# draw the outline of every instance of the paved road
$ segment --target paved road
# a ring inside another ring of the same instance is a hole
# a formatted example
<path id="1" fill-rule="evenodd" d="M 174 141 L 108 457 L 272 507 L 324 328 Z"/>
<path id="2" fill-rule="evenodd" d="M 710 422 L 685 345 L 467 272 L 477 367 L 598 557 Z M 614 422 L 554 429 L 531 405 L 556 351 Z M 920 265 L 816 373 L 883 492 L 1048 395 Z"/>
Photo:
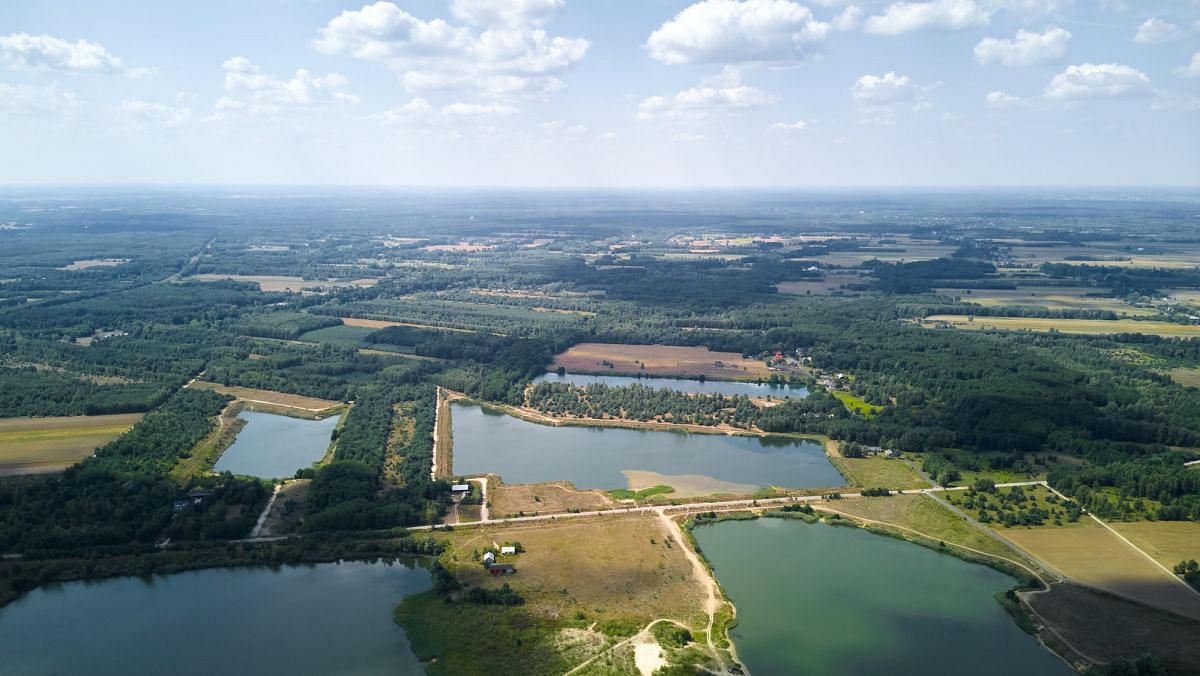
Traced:
<path id="1" fill-rule="evenodd" d="M 779 498 L 727 500 L 674 505 L 640 506 L 591 511 L 571 512 L 493 519 L 489 518 L 487 507 L 487 478 L 475 478 L 470 481 L 481 481 L 485 499 L 481 511 L 481 520 L 462 523 L 457 526 L 498 525 L 547 521 L 618 514 L 646 514 L 667 515 L 714 511 L 735 511 L 749 508 L 777 506 L 789 504 L 819 502 L 825 500 L 825 495 L 795 496 Z M 895 494 L 906 494 L 935 493 L 967 490 L 967 487 L 931 488 L 896 491 Z M 298 536 L 294 535 L 243 538 L 240 542 L 253 543 L 275 542 Z M 1028 481 L 996 484 L 997 487 L 1045 485 L 1045 481 Z M 408 531 L 427 531 L 441 529 L 443 524 L 407 527 Z M 846 493 L 831 491 L 845 498 L 862 497 L 860 493 Z"/>
<path id="2" fill-rule="evenodd" d="M 634 514 L 638 513 L 659 514 L 672 514 L 714 511 L 726 511 L 786 504 L 817 502 L 825 499 L 825 495 L 815 495 L 760 499 L 749 499 L 714 501 L 675 505 L 641 506 L 600 510 L 562 513 L 493 519 L 488 518 L 486 511 L 482 514 L 483 518 L 479 521 L 467 522 L 460 525 L 495 525 L 565 519 L 616 514 Z M 967 487 L 954 487 L 948 488 L 934 487 L 895 492 L 907 494 L 930 493 L 967 490 Z M 1044 485 L 1043 481 L 1028 481 L 996 484 L 997 487 Z M 437 529 L 438 525 L 411 526 L 407 530 L 418 531 Z M 831 491 L 845 498 L 862 497 L 860 493 L 843 493 Z"/>

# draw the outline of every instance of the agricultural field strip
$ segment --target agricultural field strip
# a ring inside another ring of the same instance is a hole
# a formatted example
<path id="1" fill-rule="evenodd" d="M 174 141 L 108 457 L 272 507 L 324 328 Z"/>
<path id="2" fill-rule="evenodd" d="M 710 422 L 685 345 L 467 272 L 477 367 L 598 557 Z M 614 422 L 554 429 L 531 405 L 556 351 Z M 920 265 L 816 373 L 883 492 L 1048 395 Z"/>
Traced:
<path id="1" fill-rule="evenodd" d="M 265 390 L 255 390 L 251 388 L 229 387 L 201 380 L 203 373 L 188 381 L 184 388 L 196 387 L 200 389 L 208 389 L 235 397 L 236 400 L 246 402 L 317 413 L 329 411 L 343 405 L 341 402 L 337 402 L 283 393 L 278 393 L 282 396 L 288 397 L 294 400 L 301 399 L 311 402 L 320 401 L 329 405 L 318 407 L 309 407 L 263 399 L 254 399 L 241 395 L 248 392 L 262 392 L 270 395 L 270 392 Z"/>
<path id="2" fill-rule="evenodd" d="M 1154 558 L 1108 524 L 1089 512 L 1088 516 L 1106 529 L 1120 540 L 1151 562 L 1154 566 L 1161 570 L 1172 579 L 1181 585 L 1191 593 L 1200 595 L 1200 590 L 1197 590 L 1178 576 L 1171 570 Z M 1051 487 L 1047 484 L 1043 484 L 1062 500 L 1070 500 L 1067 497 Z"/>
<path id="3" fill-rule="evenodd" d="M 1063 333 L 1089 335 L 1110 335 L 1124 333 L 1133 333 L 1171 337 L 1200 337 L 1200 325 L 1180 324 L 1163 321 L 1124 319 L 1107 320 L 1091 319 L 1071 319 L 937 314 L 925 317 L 915 322 L 920 326 L 930 328 L 948 325 L 958 329 L 977 330 L 988 329 L 997 330 L 1045 332 L 1055 330 Z"/>

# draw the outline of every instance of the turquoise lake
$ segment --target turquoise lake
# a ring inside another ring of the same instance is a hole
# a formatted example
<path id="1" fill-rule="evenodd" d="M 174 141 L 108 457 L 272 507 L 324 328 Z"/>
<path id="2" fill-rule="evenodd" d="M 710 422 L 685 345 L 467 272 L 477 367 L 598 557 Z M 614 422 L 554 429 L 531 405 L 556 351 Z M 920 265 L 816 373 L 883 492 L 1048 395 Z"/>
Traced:
<path id="1" fill-rule="evenodd" d="M 753 521 L 729 521 L 695 527 L 695 538 L 737 611 L 737 626 L 730 632 L 739 656 L 753 675 L 834 674 L 850 676 L 933 674 L 984 676 L 1067 676 L 1076 673 L 1017 626 L 992 595 L 1011 588 L 1016 581 L 998 571 L 903 541 L 852 528 L 763 517 Z"/>

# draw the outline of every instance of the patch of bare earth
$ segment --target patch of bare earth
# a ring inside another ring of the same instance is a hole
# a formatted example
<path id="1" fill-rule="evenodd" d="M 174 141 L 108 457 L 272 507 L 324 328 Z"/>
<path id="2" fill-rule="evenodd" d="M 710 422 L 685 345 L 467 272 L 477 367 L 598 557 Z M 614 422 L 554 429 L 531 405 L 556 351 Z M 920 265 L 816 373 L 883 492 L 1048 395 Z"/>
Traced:
<path id="1" fill-rule="evenodd" d="M 497 518 L 536 513 L 542 514 L 567 512 L 572 510 L 589 511 L 614 507 L 616 503 L 611 497 L 599 490 L 577 490 L 570 482 L 561 481 L 531 484 L 503 485 L 494 479 L 489 482 L 490 517 Z"/>
<path id="2" fill-rule="evenodd" d="M 731 380 L 752 380 L 768 377 L 769 372 L 765 364 L 756 360 L 743 358 L 741 354 L 729 352 L 713 352 L 704 347 L 694 347 L 655 345 L 631 345 L 592 343 L 581 343 L 556 356 L 553 367 L 581 373 L 602 373 L 662 376 L 704 377 Z"/>

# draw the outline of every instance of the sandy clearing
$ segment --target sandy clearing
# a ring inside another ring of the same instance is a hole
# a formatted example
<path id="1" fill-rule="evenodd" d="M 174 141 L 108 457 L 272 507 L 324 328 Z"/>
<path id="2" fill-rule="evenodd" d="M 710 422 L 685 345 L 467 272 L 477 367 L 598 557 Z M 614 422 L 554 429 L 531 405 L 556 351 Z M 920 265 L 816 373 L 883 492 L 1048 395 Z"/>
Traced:
<path id="1" fill-rule="evenodd" d="M 720 480 L 706 475 L 690 474 L 669 475 L 645 470 L 621 470 L 627 480 L 629 489 L 636 491 L 660 485 L 668 485 L 676 490 L 668 496 L 681 498 L 724 494 L 735 495 L 751 495 L 758 492 L 763 487 L 751 484 L 742 484 Z"/>

